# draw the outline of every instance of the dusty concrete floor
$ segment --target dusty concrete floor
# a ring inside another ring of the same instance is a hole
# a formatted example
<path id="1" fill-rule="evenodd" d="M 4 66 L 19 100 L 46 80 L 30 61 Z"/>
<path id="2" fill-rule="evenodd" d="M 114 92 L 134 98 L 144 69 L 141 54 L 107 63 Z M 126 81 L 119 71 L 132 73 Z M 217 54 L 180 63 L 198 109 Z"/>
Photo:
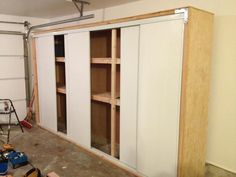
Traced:
<path id="1" fill-rule="evenodd" d="M 31 163 L 36 167 L 40 169 L 43 174 L 47 174 L 48 172 L 55 171 L 61 177 L 132 177 L 134 176 L 110 164 L 109 163 L 87 153 L 73 144 L 70 143 L 44 130 L 34 126 L 34 128 L 30 129 L 26 129 L 24 134 L 21 133 L 19 127 L 13 127 L 11 134 L 10 142 L 14 145 L 16 150 L 22 151 L 26 153 L 29 158 Z M 207 165 L 206 177 L 236 177 L 236 174 L 233 174 L 226 171 L 218 168 L 211 165 Z M 28 165 L 16 169 L 16 170 L 9 168 L 9 174 L 13 174 L 15 177 L 19 177 L 23 175 L 27 171 L 32 168 L 30 165 Z M 4 137 L 0 136 L 0 139 L 5 140 Z"/>
<path id="2" fill-rule="evenodd" d="M 35 127 L 29 130 L 25 129 L 25 133 L 23 134 L 20 132 L 18 127 L 14 127 L 11 135 L 10 142 L 14 145 L 16 150 L 19 150 L 26 153 L 29 158 L 31 163 L 36 167 L 40 169 L 43 174 L 47 174 L 48 172 L 55 171 L 61 177 L 133 177 L 133 175 L 128 174 L 124 171 L 96 157 L 86 153 L 75 145 L 68 142 L 42 129 Z M 14 175 L 14 177 L 19 177 L 27 171 L 32 168 L 29 164 L 28 166 L 21 167 L 15 170 L 10 169 L 10 173 Z"/>

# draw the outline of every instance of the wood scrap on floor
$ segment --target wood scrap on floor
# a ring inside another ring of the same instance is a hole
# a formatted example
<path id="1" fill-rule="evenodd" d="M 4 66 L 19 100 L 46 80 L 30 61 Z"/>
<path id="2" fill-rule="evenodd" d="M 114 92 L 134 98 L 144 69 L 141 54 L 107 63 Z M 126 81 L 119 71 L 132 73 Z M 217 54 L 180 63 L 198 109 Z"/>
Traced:
<path id="1" fill-rule="evenodd" d="M 47 177 L 61 177 L 55 173 L 55 172 L 51 172 L 47 174 Z"/>

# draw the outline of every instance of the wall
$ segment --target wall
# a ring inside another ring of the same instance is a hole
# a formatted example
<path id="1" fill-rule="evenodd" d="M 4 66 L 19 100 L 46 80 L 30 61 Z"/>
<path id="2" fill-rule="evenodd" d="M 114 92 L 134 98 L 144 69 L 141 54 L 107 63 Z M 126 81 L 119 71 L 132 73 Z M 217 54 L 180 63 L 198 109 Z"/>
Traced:
<path id="1" fill-rule="evenodd" d="M 207 157 L 207 162 L 208 162 L 236 173 L 236 76 L 236 4 L 236 0 L 184 0 L 140 0 L 140 1 L 101 10 L 95 11 L 96 17 L 93 21 L 98 21 L 118 18 L 135 15 L 153 12 L 163 10 L 190 5 L 199 8 L 215 13 L 213 53 L 210 97 L 209 104 L 209 125 L 208 134 Z M 88 21 L 83 21 L 75 24 L 84 23 Z M 68 16 L 60 18 L 70 18 Z"/>
<path id="2" fill-rule="evenodd" d="M 207 158 L 208 162 L 224 168 L 230 171 L 236 172 L 236 104 L 236 38 L 236 15 L 232 16 L 218 16 L 215 21 L 214 40 L 212 72 L 211 92 L 210 97 L 209 121 Z"/>

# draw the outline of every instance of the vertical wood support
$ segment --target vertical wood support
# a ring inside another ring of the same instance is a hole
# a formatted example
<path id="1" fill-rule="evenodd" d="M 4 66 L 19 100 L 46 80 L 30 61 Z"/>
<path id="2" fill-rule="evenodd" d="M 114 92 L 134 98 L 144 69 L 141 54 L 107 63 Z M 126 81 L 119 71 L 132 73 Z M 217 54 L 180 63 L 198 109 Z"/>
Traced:
<path id="1" fill-rule="evenodd" d="M 33 86 L 35 97 L 35 101 L 34 105 L 35 111 L 35 119 L 37 124 L 41 123 L 40 122 L 39 105 L 38 87 L 38 77 L 36 56 L 36 47 L 35 40 L 34 37 L 31 41 L 31 58 L 33 69 L 33 82 L 34 80 Z M 30 40 L 28 44 L 29 46 L 30 44 Z"/>
<path id="2" fill-rule="evenodd" d="M 179 146 L 178 169 L 178 177 L 203 177 L 205 173 L 205 164 L 206 148 L 208 105 L 210 72 L 211 58 L 213 18 L 213 14 L 194 8 L 189 8 L 189 19 L 187 24 L 185 24 L 184 43 L 183 69 L 182 78 L 181 105 L 180 119 Z"/>
<path id="3" fill-rule="evenodd" d="M 112 29 L 112 50 L 111 48 L 112 56 L 111 73 L 112 77 L 111 75 L 111 156 L 115 157 L 116 151 L 116 115 L 116 65 L 117 51 L 116 53 L 117 47 L 117 31 L 116 29 Z"/>

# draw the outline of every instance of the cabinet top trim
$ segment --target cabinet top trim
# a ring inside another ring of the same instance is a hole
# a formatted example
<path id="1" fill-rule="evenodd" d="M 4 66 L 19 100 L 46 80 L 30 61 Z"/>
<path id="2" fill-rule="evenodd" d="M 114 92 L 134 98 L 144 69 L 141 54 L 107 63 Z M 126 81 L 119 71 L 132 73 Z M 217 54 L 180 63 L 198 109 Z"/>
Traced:
<path id="1" fill-rule="evenodd" d="M 145 14 L 134 16 L 122 18 L 105 21 L 101 21 L 92 23 L 88 23 L 79 25 L 70 26 L 55 28 L 51 29 L 41 30 L 33 32 L 33 37 L 37 37 L 40 35 L 46 34 L 49 33 L 59 33 L 65 31 L 70 31 L 77 30 L 85 28 L 89 28 L 102 26 L 116 24 L 127 22 L 129 22 L 146 19 L 157 17 L 172 15 L 176 14 L 176 10 L 181 9 L 187 9 L 191 8 L 213 14 L 210 12 L 209 12 L 199 9 L 189 6 L 188 7 L 184 7 L 168 10 L 161 11 L 152 13 Z"/>

